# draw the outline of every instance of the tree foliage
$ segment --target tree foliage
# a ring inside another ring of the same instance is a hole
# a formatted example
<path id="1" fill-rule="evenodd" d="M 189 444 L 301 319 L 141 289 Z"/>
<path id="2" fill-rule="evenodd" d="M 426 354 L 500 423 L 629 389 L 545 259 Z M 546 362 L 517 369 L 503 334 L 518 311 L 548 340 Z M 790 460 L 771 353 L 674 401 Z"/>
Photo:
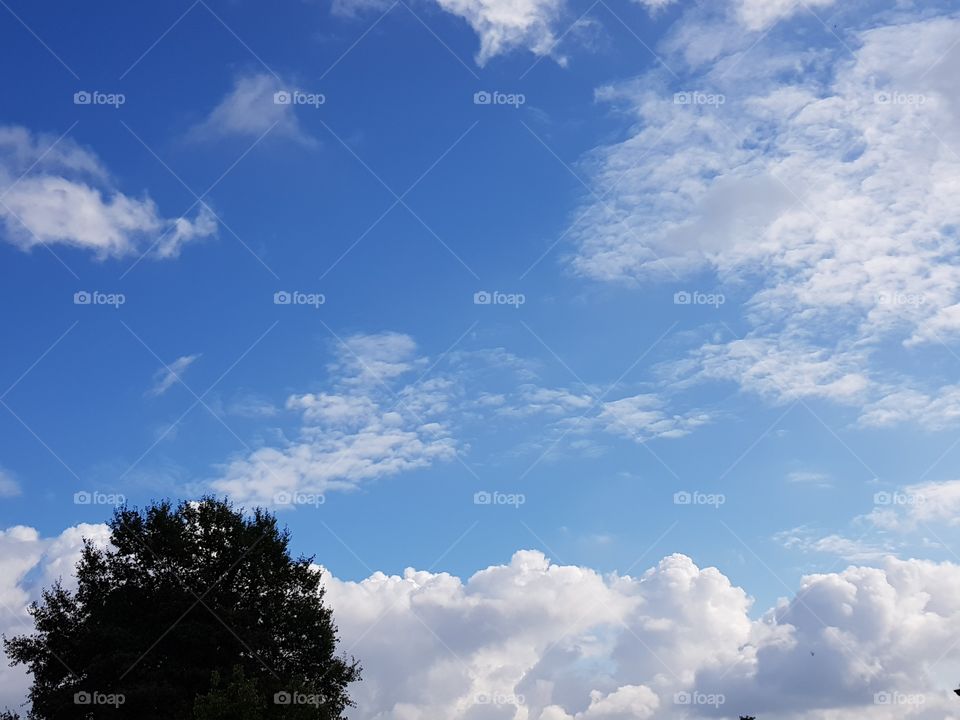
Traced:
<path id="1" fill-rule="evenodd" d="M 339 719 L 350 704 L 348 684 L 359 679 L 359 664 L 337 654 L 337 634 L 330 609 L 324 604 L 320 573 L 309 558 L 291 558 L 288 531 L 279 529 L 274 515 L 258 509 L 248 517 L 225 501 L 209 497 L 194 503 L 158 502 L 141 510 L 119 507 L 109 523 L 111 545 L 104 549 L 86 541 L 77 569 L 77 590 L 70 593 L 59 581 L 43 592 L 42 601 L 30 606 L 36 632 L 3 640 L 12 664 L 24 664 L 32 675 L 30 720 L 101 717 L 172 720 L 293 717 Z"/>

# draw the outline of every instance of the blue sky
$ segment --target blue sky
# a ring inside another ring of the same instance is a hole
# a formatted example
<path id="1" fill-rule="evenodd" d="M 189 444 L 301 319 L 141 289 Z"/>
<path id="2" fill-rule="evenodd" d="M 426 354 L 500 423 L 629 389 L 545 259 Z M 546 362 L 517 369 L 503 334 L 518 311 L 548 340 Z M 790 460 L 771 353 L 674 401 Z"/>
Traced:
<path id="1" fill-rule="evenodd" d="M 636 576 L 674 553 L 719 572 L 756 601 L 745 613 L 754 621 L 804 583 L 803 576 L 910 560 L 953 566 L 960 506 L 957 251 L 957 4 L 952 2 L 599 2 L 296 2 L 268 8 L 242 3 L 47 5 L 9 0 L 0 9 L 0 53 L 6 62 L 0 135 L 0 329 L 5 343 L 0 359 L 0 523 L 54 538 L 73 525 L 102 523 L 117 495 L 135 504 L 212 493 L 278 508 L 296 543 L 346 584 L 412 567 L 467 578 L 528 548 L 556 563 Z"/>

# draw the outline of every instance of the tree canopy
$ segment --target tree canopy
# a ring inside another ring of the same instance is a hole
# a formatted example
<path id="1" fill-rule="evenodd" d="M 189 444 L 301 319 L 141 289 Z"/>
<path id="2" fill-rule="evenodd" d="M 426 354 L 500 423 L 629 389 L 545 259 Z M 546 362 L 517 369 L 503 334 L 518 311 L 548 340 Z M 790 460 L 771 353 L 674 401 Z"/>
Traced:
<path id="1" fill-rule="evenodd" d="M 40 720 L 99 717 L 177 720 L 288 718 L 339 719 L 351 704 L 347 686 L 360 678 L 359 663 L 338 653 L 336 628 L 330 610 L 325 604 L 320 572 L 309 557 L 291 557 L 288 536 L 271 513 L 258 509 L 247 515 L 223 500 L 208 497 L 196 502 L 157 502 L 143 509 L 119 507 L 109 522 L 111 544 L 103 549 L 86 540 L 76 570 L 77 590 L 69 591 L 59 580 L 30 608 L 35 632 L 3 640 L 12 664 L 24 664 L 32 676 L 29 719 Z"/>

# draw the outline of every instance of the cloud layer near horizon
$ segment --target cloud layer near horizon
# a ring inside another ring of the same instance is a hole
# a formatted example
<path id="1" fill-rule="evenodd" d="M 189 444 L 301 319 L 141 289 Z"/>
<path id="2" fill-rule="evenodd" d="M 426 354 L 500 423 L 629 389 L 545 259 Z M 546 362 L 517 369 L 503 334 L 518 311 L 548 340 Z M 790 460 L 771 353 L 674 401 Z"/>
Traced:
<path id="1" fill-rule="evenodd" d="M 751 597 L 715 568 L 700 568 L 686 555 L 669 555 L 639 576 L 598 573 L 590 568 L 553 563 L 538 550 L 518 551 L 507 564 L 489 566 L 465 580 L 446 574 L 408 569 L 402 577 L 376 573 L 357 583 L 325 574 L 327 597 L 340 630 L 342 649 L 363 661 L 365 680 L 353 689 L 359 707 L 350 715 L 361 720 L 425 720 L 438 717 L 467 720 L 608 720 L 725 717 L 747 712 L 789 720 L 889 720 L 906 717 L 942 720 L 956 703 L 943 679 L 960 664 L 960 565 L 888 558 L 878 568 L 860 567 L 804 577 L 796 594 L 754 619 Z M 70 573 L 84 536 L 106 541 L 105 525 L 78 525 L 53 538 L 43 538 L 31 527 L 14 527 L 0 533 L 3 556 L 3 629 L 8 635 L 29 629 L 24 608 L 40 587 Z M 27 681 L 19 668 L 0 672 L 0 704 L 20 704 Z"/>

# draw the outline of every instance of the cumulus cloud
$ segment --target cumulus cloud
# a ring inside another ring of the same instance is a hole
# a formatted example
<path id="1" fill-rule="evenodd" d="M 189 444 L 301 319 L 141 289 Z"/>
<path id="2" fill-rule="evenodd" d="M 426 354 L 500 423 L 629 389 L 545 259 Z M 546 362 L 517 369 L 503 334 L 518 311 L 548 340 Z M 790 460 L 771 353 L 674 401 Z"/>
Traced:
<path id="1" fill-rule="evenodd" d="M 186 370 L 200 355 L 195 354 L 180 357 L 173 362 L 157 371 L 154 376 L 152 386 L 148 391 L 148 395 L 155 397 L 162 395 L 176 383 L 180 381 L 180 377 Z"/>
<path id="2" fill-rule="evenodd" d="M 62 245 L 89 251 L 100 259 L 142 254 L 161 259 L 177 257 L 186 243 L 217 234 L 217 225 L 213 212 L 203 204 L 193 219 L 162 217 L 153 199 L 131 197 L 117 189 L 97 156 L 67 138 L 59 139 L 49 135 L 35 135 L 21 126 L 0 126 L 0 219 L 5 239 L 27 251 L 39 245 Z"/>
<path id="3" fill-rule="evenodd" d="M 102 546 L 108 542 L 109 532 L 105 525 L 78 524 L 63 531 L 59 536 L 44 539 L 34 527 L 16 526 L 0 531 L 0 631 L 8 637 L 30 631 L 34 627 L 26 609 L 32 601 L 39 599 L 41 589 L 61 578 L 68 589 L 74 587 L 73 569 L 80 556 L 85 537 Z M 11 668 L 4 662 L 0 667 L 0 707 L 17 708 L 25 699 L 29 679 L 22 667 Z"/>
<path id="4" fill-rule="evenodd" d="M 256 140 L 268 133 L 293 140 L 307 146 L 314 146 L 317 141 L 305 132 L 297 118 L 295 104 L 286 101 L 288 96 L 281 94 L 293 92 L 294 88 L 271 74 L 264 72 L 237 76 L 231 89 L 210 112 L 202 122 L 191 130 L 190 135 L 193 139 L 240 137 Z"/>
<path id="5" fill-rule="evenodd" d="M 523 720 L 624 720 L 628 718 L 729 717 L 746 712 L 792 720 L 890 720 L 906 716 L 942 720 L 955 699 L 939 678 L 943 668 L 960 660 L 960 566 L 887 559 L 880 568 L 858 567 L 803 578 L 797 594 L 753 620 L 751 598 L 715 568 L 699 568 L 688 556 L 671 555 L 638 577 L 600 574 L 588 568 L 554 564 L 537 551 L 520 551 L 505 565 L 490 566 L 467 579 L 409 569 L 400 577 L 377 573 L 358 583 L 327 576 L 325 583 L 346 649 L 364 660 L 365 680 L 355 688 L 359 720 L 450 718 Z M 922 706 L 875 704 L 875 693 L 923 696 Z M 717 706 L 682 702 L 686 698 L 706 698 L 723 699 Z"/>
<path id="6" fill-rule="evenodd" d="M 725 380 L 777 402 L 822 398 L 864 408 L 863 424 L 882 425 L 901 419 L 920 419 L 929 426 L 952 424 L 955 405 L 946 400 L 921 409 L 923 398 L 940 398 L 940 388 L 909 372 L 928 354 L 955 340 L 960 296 L 957 189 L 960 165 L 957 113 L 960 20 L 947 16 L 912 19 L 904 13 L 852 34 L 853 57 L 825 30 L 823 45 L 796 48 L 785 30 L 757 40 L 716 19 L 692 14 L 674 31 L 668 61 L 680 77 L 656 71 L 635 81 L 601 89 L 597 98 L 627 111 L 637 122 L 623 141 L 596 149 L 590 158 L 591 179 L 601 202 L 590 196 L 575 214 L 573 268 L 582 276 L 605 282 L 649 283 L 712 275 L 718 287 L 734 287 L 747 298 L 741 309 L 746 330 L 692 349 L 686 358 L 672 366 L 673 380 Z M 759 28 L 800 3 L 742 3 L 739 8 Z M 680 39 L 712 38 L 723 34 L 726 45 L 692 60 Z M 905 389 L 910 392 L 908 410 L 896 409 Z"/>
<path id="7" fill-rule="evenodd" d="M 617 720 L 728 717 L 747 712 L 790 720 L 944 720 L 956 700 L 942 678 L 960 661 L 960 568 L 956 564 L 886 558 L 877 566 L 804 576 L 795 595 L 756 615 L 751 597 L 716 568 L 700 568 L 686 555 L 669 555 L 640 575 L 602 574 L 590 568 L 554 563 L 538 551 L 522 550 L 506 564 L 489 566 L 464 579 L 445 573 L 408 569 L 399 577 L 376 572 L 362 581 L 342 580 L 324 571 L 324 585 L 339 628 L 343 650 L 363 660 L 364 680 L 352 689 L 358 707 L 350 715 L 360 720 Z M 3 631 L 10 635 L 30 630 L 26 607 L 42 588 L 61 576 L 69 587 L 84 536 L 104 545 L 109 539 L 104 525 L 78 525 L 45 539 L 34 528 L 19 526 L 0 531 L 0 595 Z M 17 707 L 25 696 L 27 678 L 20 668 L 0 669 L 0 704 Z M 876 703 L 884 693 L 896 698 L 914 697 L 913 705 Z"/>

